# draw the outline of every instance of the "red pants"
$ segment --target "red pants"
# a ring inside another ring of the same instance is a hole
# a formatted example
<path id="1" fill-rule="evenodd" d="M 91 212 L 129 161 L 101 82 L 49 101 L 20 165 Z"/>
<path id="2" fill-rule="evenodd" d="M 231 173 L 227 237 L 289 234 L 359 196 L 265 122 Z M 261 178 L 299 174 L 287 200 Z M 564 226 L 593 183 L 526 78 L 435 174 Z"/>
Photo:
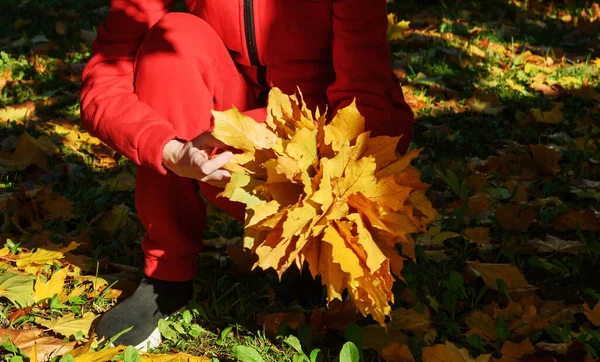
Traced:
<path id="1" fill-rule="evenodd" d="M 258 107 L 255 97 L 256 91 L 238 71 L 223 42 L 209 25 L 196 16 L 180 13 L 172 13 L 164 16 L 149 32 L 139 48 L 135 68 L 135 87 L 137 96 L 175 126 L 184 137 L 191 139 L 212 127 L 211 109 L 225 110 L 235 106 L 242 111 L 250 110 L 247 114 L 258 120 L 265 120 L 266 110 Z M 236 218 L 244 220 L 244 206 L 216 196 L 221 190 L 208 184 L 170 174 L 163 176 L 147 168 L 139 167 L 137 171 L 135 200 L 139 217 L 147 232 L 142 244 L 145 255 L 145 275 L 159 279 L 174 281 L 191 280 L 196 274 L 197 255 L 202 249 L 203 234 L 206 224 L 206 212 L 204 203 L 199 195 L 200 187 L 207 198 Z"/>

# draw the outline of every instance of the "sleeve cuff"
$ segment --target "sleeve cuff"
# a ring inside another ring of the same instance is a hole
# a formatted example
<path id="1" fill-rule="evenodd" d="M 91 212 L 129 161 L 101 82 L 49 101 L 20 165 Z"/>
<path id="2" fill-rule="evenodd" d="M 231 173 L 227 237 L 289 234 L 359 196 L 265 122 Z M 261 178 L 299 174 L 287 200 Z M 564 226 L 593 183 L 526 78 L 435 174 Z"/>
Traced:
<path id="1" fill-rule="evenodd" d="M 168 142 L 174 139 L 184 140 L 178 136 L 171 124 L 157 124 L 149 127 L 143 132 L 138 141 L 138 157 L 139 165 L 145 167 L 152 169 L 162 175 L 166 175 L 169 171 L 163 166 L 163 149 Z"/>

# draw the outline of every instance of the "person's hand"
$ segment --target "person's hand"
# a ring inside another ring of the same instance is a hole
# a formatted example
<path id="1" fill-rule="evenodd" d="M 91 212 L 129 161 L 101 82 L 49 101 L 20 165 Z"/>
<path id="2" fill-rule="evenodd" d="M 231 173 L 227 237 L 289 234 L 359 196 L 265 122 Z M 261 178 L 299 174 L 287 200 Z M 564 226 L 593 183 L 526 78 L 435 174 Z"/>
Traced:
<path id="1" fill-rule="evenodd" d="M 230 173 L 222 168 L 233 156 L 232 152 L 226 151 L 211 158 L 211 153 L 215 147 L 225 149 L 227 146 L 217 139 L 209 132 L 204 132 L 192 140 L 186 143 L 176 140 L 172 140 L 167 143 L 163 150 L 163 165 L 178 176 L 196 179 L 223 188 L 230 178 Z"/>

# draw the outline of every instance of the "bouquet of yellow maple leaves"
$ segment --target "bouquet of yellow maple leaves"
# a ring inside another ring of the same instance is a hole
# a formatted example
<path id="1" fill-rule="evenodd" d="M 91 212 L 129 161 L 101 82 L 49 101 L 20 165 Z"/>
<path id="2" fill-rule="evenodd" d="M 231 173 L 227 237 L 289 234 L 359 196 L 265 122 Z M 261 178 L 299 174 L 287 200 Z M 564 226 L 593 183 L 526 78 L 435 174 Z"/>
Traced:
<path id="1" fill-rule="evenodd" d="M 341 298 L 345 289 L 363 315 L 371 314 L 382 325 L 391 311 L 393 274 L 400 278 L 404 259 L 395 246 L 400 243 L 403 256 L 414 258 L 414 241 L 409 234 L 425 231 L 425 226 L 437 216 L 424 192 L 428 186 L 420 181 L 420 172 L 409 164 L 421 151 L 416 149 L 403 156 L 396 156 L 396 147 L 400 137 L 371 137 L 355 104 L 339 110 L 331 122 L 326 124 L 325 117 L 317 111 L 314 117 L 300 96 L 287 96 L 275 87 L 270 91 L 266 123 L 259 123 L 234 108 L 224 112 L 213 111 L 215 122 L 213 135 L 227 145 L 240 150 L 225 167 L 233 174 L 221 196 L 246 204 L 244 247 L 249 249 L 259 258 L 255 266 L 265 269 L 273 268 L 281 276 L 294 262 L 300 270 L 305 262 L 314 278 L 319 274 L 328 292 L 328 301 Z"/>

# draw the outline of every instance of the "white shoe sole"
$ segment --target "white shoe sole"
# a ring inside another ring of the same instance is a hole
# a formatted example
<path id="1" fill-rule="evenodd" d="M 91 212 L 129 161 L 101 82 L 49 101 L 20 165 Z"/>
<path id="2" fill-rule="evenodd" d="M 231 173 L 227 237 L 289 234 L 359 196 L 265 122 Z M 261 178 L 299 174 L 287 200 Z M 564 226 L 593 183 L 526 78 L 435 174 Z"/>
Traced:
<path id="1" fill-rule="evenodd" d="M 143 352 L 147 352 L 149 348 L 156 349 L 160 345 L 162 341 L 161 334 L 157 326 L 152 332 L 145 340 L 134 346 L 138 351 Z M 172 313 L 175 314 L 185 309 L 187 307 L 183 307 Z M 167 320 L 172 316 L 170 315 L 164 319 Z M 111 344 L 111 347 L 115 347 L 114 344 Z"/>
<path id="2" fill-rule="evenodd" d="M 143 341 L 134 347 L 139 351 L 142 352 L 147 352 L 149 348 L 150 348 L 154 349 L 158 347 L 162 341 L 161 335 L 159 330 L 157 326 L 150 335 Z"/>

